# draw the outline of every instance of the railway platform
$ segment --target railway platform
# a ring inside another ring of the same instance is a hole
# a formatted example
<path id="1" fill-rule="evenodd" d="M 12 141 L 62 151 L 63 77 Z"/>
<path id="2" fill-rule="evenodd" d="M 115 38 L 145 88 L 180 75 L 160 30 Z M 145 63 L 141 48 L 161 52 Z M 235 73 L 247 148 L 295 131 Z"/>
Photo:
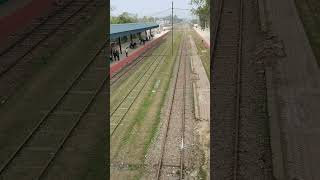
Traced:
<path id="1" fill-rule="evenodd" d="M 129 56 L 133 53 L 134 53 L 142 48 L 147 44 L 157 39 L 168 32 L 169 31 L 162 31 L 161 33 L 157 34 L 155 34 L 153 38 L 148 41 L 145 42 L 145 45 L 141 44 L 140 43 L 138 39 L 136 39 L 133 41 L 137 43 L 137 44 L 135 48 L 134 49 L 128 48 L 128 56 Z M 119 54 L 120 59 L 119 61 L 117 60 L 118 61 L 113 60 L 113 61 L 109 63 L 112 64 L 112 65 L 117 63 L 122 60 L 126 58 L 125 50 L 128 46 L 129 48 L 130 42 L 125 42 L 127 43 L 122 43 L 122 53 Z"/>
<path id="2" fill-rule="evenodd" d="M 153 38 L 149 41 L 145 42 L 145 45 L 139 45 L 138 43 L 138 47 L 134 49 L 127 48 L 129 49 L 128 57 L 126 57 L 124 49 L 129 45 L 129 42 L 124 44 L 123 43 L 123 47 L 122 54 L 120 54 L 120 59 L 119 61 L 115 61 L 110 64 L 110 74 L 111 76 L 123 68 L 124 66 L 132 61 L 138 57 L 149 49 L 158 44 L 164 37 L 169 31 L 163 31 L 159 34 L 155 34 Z"/>
<path id="3" fill-rule="evenodd" d="M 210 30 L 208 29 L 202 30 L 199 28 L 197 28 L 193 27 L 193 28 L 197 33 L 204 41 L 205 42 L 205 46 L 208 48 L 210 48 Z"/>

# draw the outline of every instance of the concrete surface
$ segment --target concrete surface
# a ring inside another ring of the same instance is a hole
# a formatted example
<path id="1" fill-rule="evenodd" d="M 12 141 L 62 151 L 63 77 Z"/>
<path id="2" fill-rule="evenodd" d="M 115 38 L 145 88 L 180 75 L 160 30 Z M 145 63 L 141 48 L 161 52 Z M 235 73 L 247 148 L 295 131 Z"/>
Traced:
<path id="1" fill-rule="evenodd" d="M 320 136 L 320 113 L 319 109 L 320 95 L 320 72 L 318 67 L 303 26 L 296 9 L 294 0 L 269 0 L 266 5 L 269 21 L 271 24 L 271 31 L 278 36 L 278 40 L 282 40 L 285 48 L 286 57 L 276 59 L 272 69 L 274 78 L 273 79 L 274 97 L 277 102 L 277 114 L 273 113 L 279 121 L 281 140 L 281 149 L 283 154 L 284 168 L 284 175 L 283 179 L 292 179 L 315 180 L 320 179 L 320 174 L 319 167 L 320 158 L 319 154 L 320 150 L 320 142 L 318 139 Z"/>
<path id="2" fill-rule="evenodd" d="M 195 90 L 194 95 L 196 100 L 195 103 L 195 114 L 197 119 L 209 121 L 210 119 L 210 83 L 203 65 L 201 60 L 197 53 L 197 49 L 194 41 L 190 35 L 189 34 L 189 39 L 191 46 L 191 51 L 189 51 L 191 59 L 191 64 L 192 72 L 195 78 L 194 87 Z"/>
<path id="3" fill-rule="evenodd" d="M 197 28 L 193 27 L 193 28 L 201 38 L 205 41 L 207 49 L 208 48 L 210 47 L 210 30 L 208 29 L 202 30 L 199 28 Z"/>

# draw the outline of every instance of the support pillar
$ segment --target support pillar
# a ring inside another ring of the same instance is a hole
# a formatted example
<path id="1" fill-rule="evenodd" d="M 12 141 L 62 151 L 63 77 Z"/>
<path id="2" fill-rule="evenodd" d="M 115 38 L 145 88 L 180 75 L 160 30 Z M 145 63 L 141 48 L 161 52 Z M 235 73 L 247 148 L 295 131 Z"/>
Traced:
<path id="1" fill-rule="evenodd" d="M 122 54 L 121 41 L 120 36 L 119 39 L 118 38 L 119 41 L 119 45 L 121 55 Z"/>

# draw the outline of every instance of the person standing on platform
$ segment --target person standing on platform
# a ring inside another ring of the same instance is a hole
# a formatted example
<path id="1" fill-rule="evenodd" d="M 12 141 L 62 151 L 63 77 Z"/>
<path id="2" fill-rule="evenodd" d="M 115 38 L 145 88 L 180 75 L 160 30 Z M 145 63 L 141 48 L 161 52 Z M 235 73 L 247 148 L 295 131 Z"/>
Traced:
<path id="1" fill-rule="evenodd" d="M 113 54 L 115 62 L 117 58 L 117 54 L 115 49 L 113 49 Z"/>
<path id="2" fill-rule="evenodd" d="M 109 58 L 110 62 L 113 62 L 113 59 L 111 54 Z"/>
<path id="3" fill-rule="evenodd" d="M 118 48 L 116 51 L 116 57 L 118 58 L 118 62 L 120 60 L 119 53 L 120 55 Z"/>
<path id="4" fill-rule="evenodd" d="M 128 57 L 128 47 L 125 48 L 126 57 Z"/>

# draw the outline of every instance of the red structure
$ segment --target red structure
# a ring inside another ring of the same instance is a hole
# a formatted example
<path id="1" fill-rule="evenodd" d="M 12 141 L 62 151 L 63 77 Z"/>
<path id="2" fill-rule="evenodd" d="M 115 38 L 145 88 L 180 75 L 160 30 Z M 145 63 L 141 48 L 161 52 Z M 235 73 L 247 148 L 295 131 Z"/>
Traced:
<path id="1" fill-rule="evenodd" d="M 110 75 L 111 77 L 129 63 L 133 61 L 133 60 L 137 58 L 144 52 L 148 50 L 152 47 L 160 43 L 161 40 L 165 37 L 167 33 L 149 43 L 146 43 L 145 46 L 144 46 L 136 51 L 130 54 L 130 56 L 124 58 L 124 59 L 117 63 L 110 66 Z"/>

